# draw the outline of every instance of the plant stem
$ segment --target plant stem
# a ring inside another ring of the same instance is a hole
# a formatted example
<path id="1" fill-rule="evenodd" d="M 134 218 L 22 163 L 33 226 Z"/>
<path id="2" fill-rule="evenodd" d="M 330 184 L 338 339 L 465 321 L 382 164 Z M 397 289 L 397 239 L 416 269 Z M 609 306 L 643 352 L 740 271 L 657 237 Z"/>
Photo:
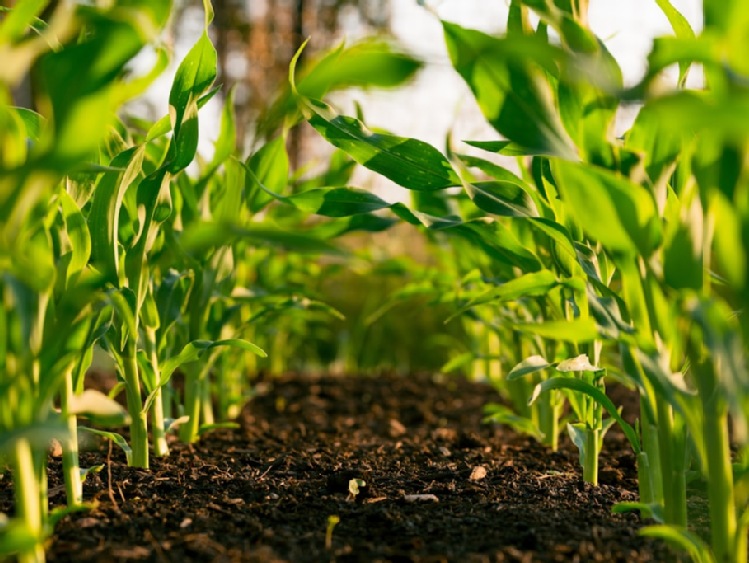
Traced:
<path id="1" fill-rule="evenodd" d="M 646 453 L 649 470 L 649 475 L 650 487 L 652 498 L 651 502 L 658 504 L 664 504 L 663 481 L 663 474 L 661 470 L 659 442 L 657 426 L 650 416 L 649 403 L 648 398 L 642 391 L 640 395 L 641 431 L 642 451 Z"/>
<path id="2" fill-rule="evenodd" d="M 586 428 L 585 434 L 586 438 L 585 453 L 583 467 L 583 477 L 584 481 L 596 486 L 598 485 L 598 458 L 600 453 L 601 433 L 600 428 Z"/>
<path id="3" fill-rule="evenodd" d="M 734 548 L 741 543 L 737 541 L 737 522 L 734 495 L 734 486 L 728 435 L 728 410 L 724 401 L 712 396 L 704 402 L 703 430 L 707 457 L 707 476 L 712 547 L 716 562 L 721 563 L 747 563 L 747 552 L 740 553 Z"/>
<path id="4" fill-rule="evenodd" d="M 165 421 L 164 404 L 162 394 L 163 388 L 158 388 L 154 393 L 154 400 L 151 406 L 152 424 L 152 437 L 153 441 L 154 455 L 158 457 L 163 457 L 168 456 L 170 452 L 166 438 Z"/>
<path id="5" fill-rule="evenodd" d="M 122 374 L 126 384 L 127 409 L 131 418 L 130 429 L 132 454 L 128 464 L 133 467 L 149 468 L 149 453 L 147 413 L 142 412 L 143 402 L 141 394 L 138 367 L 135 351 L 135 343 L 131 341 L 126 344 L 126 350 L 122 360 L 124 374 Z"/>
<path id="6" fill-rule="evenodd" d="M 63 445 L 62 463 L 67 501 L 68 506 L 80 506 L 82 502 L 82 482 L 80 474 L 77 429 L 77 416 L 69 413 L 69 406 L 73 399 L 74 394 L 73 375 L 73 365 L 65 373 L 64 387 L 61 396 L 61 412 L 64 417 L 69 434 L 68 442 Z"/>
<path id="7" fill-rule="evenodd" d="M 15 493 L 17 516 L 37 539 L 37 543 L 32 548 L 19 554 L 18 559 L 19 563 L 36 563 L 45 561 L 43 545 L 43 525 L 39 499 L 40 491 L 38 479 L 38 473 L 31 444 L 26 438 L 19 438 L 16 443 L 13 453 L 14 474 L 13 478 Z"/>
<path id="8" fill-rule="evenodd" d="M 169 455 L 169 448 L 166 439 L 164 407 L 162 396 L 162 391 L 163 387 L 160 387 L 160 373 L 156 330 L 151 327 L 146 327 L 146 349 L 149 356 L 151 367 L 154 373 L 155 385 L 158 387 L 153 391 L 154 395 L 154 400 L 151 405 L 152 429 L 152 433 L 154 453 L 157 457 L 164 457 Z"/>

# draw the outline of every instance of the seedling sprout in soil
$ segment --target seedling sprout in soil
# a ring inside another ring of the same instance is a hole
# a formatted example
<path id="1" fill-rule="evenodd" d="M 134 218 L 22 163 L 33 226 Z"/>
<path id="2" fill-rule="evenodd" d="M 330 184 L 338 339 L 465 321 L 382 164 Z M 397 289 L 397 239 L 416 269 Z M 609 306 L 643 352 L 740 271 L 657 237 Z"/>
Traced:
<path id="1" fill-rule="evenodd" d="M 448 140 L 444 152 L 422 141 L 367 127 L 362 112 L 346 117 L 325 96 L 346 87 L 395 87 L 410 79 L 422 64 L 382 39 L 341 46 L 299 65 L 304 44 L 290 63 L 289 82 L 263 118 L 251 155 L 237 150 L 233 93 L 226 94 L 212 160 L 197 157 L 201 107 L 219 94 L 216 51 L 209 36 L 214 7 L 203 0 L 203 33 L 177 69 L 161 119 L 152 121 L 125 115 L 123 104 L 138 98 L 169 65 L 170 52 L 159 38 L 174 8 L 169 0 L 60 4 L 47 15 L 45 2 L 21 0 L 0 15 L 0 101 L 0 451 L 12 471 L 15 512 L 0 519 L 0 554 L 28 562 L 45 560 L 44 543 L 62 517 L 83 507 L 77 417 L 85 417 L 92 433 L 120 443 L 131 466 L 144 469 L 169 454 L 168 431 L 177 427 L 179 441 L 192 444 L 208 431 L 229 427 L 252 391 L 247 377 L 263 369 L 283 373 L 296 353 L 328 369 L 343 341 L 331 327 L 343 317 L 320 288 L 341 269 L 389 267 L 403 277 L 403 285 L 367 311 L 337 354 L 351 359 L 369 347 L 398 358 L 402 348 L 385 334 L 378 348 L 364 336 L 392 307 L 414 298 L 461 327 L 448 365 L 490 380 L 503 401 L 486 409 L 487 418 L 530 434 L 555 452 L 564 428 L 578 449 L 583 479 L 596 486 L 604 434 L 618 423 L 636 456 L 640 500 L 618 505 L 657 521 L 642 533 L 664 539 L 700 561 L 747 562 L 749 401 L 746 249 L 749 245 L 749 185 L 745 167 L 749 113 L 745 53 L 749 48 L 749 20 L 741 0 L 703 1 L 704 30 L 698 36 L 668 0 L 655 0 L 675 33 L 655 40 L 642 81 L 626 88 L 617 62 L 588 24 L 588 1 L 510 1 L 506 31 L 498 37 L 440 20 L 452 67 L 463 78 L 497 137 L 490 141 Z M 403 228 L 427 250 L 425 264 L 382 260 L 342 241 L 353 233 L 376 233 Z M 292 168 L 285 148 L 290 130 L 305 121 L 337 150 L 317 177 Z M 412 192 L 410 204 L 391 203 L 350 183 L 356 162 Z M 83 388 L 95 346 L 113 359 L 118 381 L 109 396 Z M 67 507 L 49 512 L 48 443 L 60 443 Z M 688 478 L 707 490 L 710 534 L 707 542 L 690 529 Z M 631 426 L 606 391 L 614 378 L 639 393 L 640 419 Z M 13 106 L 11 92 L 29 73 L 37 77 L 35 110 Z M 612 133 L 619 107 L 640 104 L 636 120 L 621 138 Z M 154 67 L 140 77 L 130 74 L 130 61 L 147 46 L 156 52 Z M 699 91 L 686 87 L 689 70 L 704 74 Z M 516 158 L 517 173 L 496 164 L 496 155 Z M 359 499 L 365 481 L 348 482 L 349 499 Z M 676 64 L 678 76 L 668 88 L 664 71 Z M 334 521 L 329 518 L 324 545 L 330 550 Z M 414 493 L 416 499 L 437 499 L 434 493 Z M 125 409 L 113 399 L 124 391 Z M 325 342 L 308 343 L 313 332 Z"/>

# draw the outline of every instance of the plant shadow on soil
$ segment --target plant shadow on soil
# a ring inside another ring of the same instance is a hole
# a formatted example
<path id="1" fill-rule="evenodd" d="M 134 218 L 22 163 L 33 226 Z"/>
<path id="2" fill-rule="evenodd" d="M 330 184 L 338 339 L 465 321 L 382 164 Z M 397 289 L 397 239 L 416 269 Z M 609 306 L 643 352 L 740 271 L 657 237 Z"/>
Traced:
<path id="1" fill-rule="evenodd" d="M 430 377 L 282 377 L 264 381 L 240 417 L 241 429 L 214 431 L 193 447 L 175 443 L 168 459 L 153 459 L 150 472 L 126 467 L 123 453 L 104 444 L 96 451 L 82 454 L 81 467 L 103 464 L 104 468 L 86 479 L 83 498 L 96 504 L 91 511 L 66 516 L 58 525 L 47 549 L 49 561 L 341 561 L 613 561 L 671 561 L 676 558 L 658 541 L 637 536 L 644 523 L 637 514 L 612 515 L 611 508 L 616 502 L 637 500 L 635 456 L 619 431 L 610 431 L 601 460 L 599 488 L 587 485 L 581 479 L 576 450 L 565 437 L 556 453 L 507 428 L 482 423 L 482 406 L 500 400 L 490 386 L 452 377 L 439 383 Z M 53 506 L 65 503 L 59 459 L 50 461 L 50 495 Z M 0 481 L 0 512 L 11 512 L 12 502 L 8 473 Z M 352 478 L 366 482 L 355 497 L 348 489 Z M 330 516 L 340 520 L 329 532 Z"/>

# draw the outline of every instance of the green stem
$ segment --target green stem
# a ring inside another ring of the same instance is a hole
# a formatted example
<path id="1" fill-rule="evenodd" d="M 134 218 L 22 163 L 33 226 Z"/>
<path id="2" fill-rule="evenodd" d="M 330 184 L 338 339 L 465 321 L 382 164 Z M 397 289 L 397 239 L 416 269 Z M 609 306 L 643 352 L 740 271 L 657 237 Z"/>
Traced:
<path id="1" fill-rule="evenodd" d="M 126 351 L 122 358 L 123 370 L 123 377 L 125 381 L 127 404 L 127 408 L 131 418 L 130 431 L 132 454 L 128 464 L 133 467 L 149 468 L 149 449 L 148 436 L 147 413 L 142 412 L 143 402 L 141 393 L 138 366 L 135 354 L 135 343 L 128 342 Z"/>
<path id="2" fill-rule="evenodd" d="M 653 489 L 652 485 L 653 481 L 647 452 L 643 450 L 637 455 L 637 467 L 639 494 L 640 502 L 644 504 L 652 504 L 654 501 Z"/>
<path id="3" fill-rule="evenodd" d="M 598 485 L 598 458 L 600 453 L 601 433 L 600 428 L 586 428 L 585 436 L 586 440 L 585 453 L 583 465 L 583 477 L 584 481 L 596 486 Z"/>
<path id="4" fill-rule="evenodd" d="M 540 430 L 544 433 L 544 439 L 542 443 L 548 446 L 554 451 L 558 451 L 559 441 L 559 407 L 554 396 L 556 392 L 552 391 L 538 401 L 538 422 Z"/>
<path id="5" fill-rule="evenodd" d="M 31 444 L 27 439 L 21 438 L 16 442 L 13 454 L 13 465 L 14 471 L 13 476 L 16 504 L 16 515 L 24 524 L 27 529 L 37 538 L 37 542 L 34 546 L 18 555 L 18 563 L 39 563 L 45 560 L 43 545 L 43 534 L 44 530 L 39 500 L 40 490 L 38 479 L 38 473 Z"/>
<path id="6" fill-rule="evenodd" d="M 647 454 L 647 458 L 649 469 L 649 478 L 652 497 L 652 502 L 659 504 L 664 504 L 663 479 L 663 473 L 661 469 L 658 432 L 656 423 L 650 418 L 648 407 L 648 399 L 646 395 L 641 393 L 640 398 L 641 428 L 641 434 L 642 450 Z"/>
<path id="7" fill-rule="evenodd" d="M 707 476 L 712 549 L 717 563 L 747 563 L 747 551 L 739 553 L 734 550 L 740 543 L 737 537 L 737 523 L 734 493 L 734 486 L 728 435 L 728 410 L 723 400 L 712 397 L 704 403 L 703 429 L 707 460 Z"/>
<path id="8" fill-rule="evenodd" d="M 163 388 L 158 388 L 154 393 L 154 400 L 151 407 L 152 429 L 152 437 L 153 441 L 154 455 L 158 457 L 164 457 L 168 456 L 170 452 L 166 437 L 164 403 L 162 395 Z"/>
<path id="9" fill-rule="evenodd" d="M 65 374 L 64 387 L 61 396 L 61 412 L 64 417 L 69 434 L 68 442 L 63 446 L 62 462 L 67 501 L 68 506 L 80 506 L 82 502 L 82 482 L 80 473 L 77 431 L 77 416 L 69 413 L 69 406 L 74 397 L 73 370 L 72 366 Z"/>
<path id="10" fill-rule="evenodd" d="M 207 374 L 205 378 L 201 380 L 200 391 L 201 420 L 203 424 L 213 424 L 215 420 L 214 412 L 211 393 L 211 387 L 210 374 Z"/>
<path id="11" fill-rule="evenodd" d="M 212 361 L 206 361 L 201 369 L 198 373 L 195 365 L 186 366 L 185 381 L 184 406 L 185 410 L 184 414 L 189 416 L 189 420 L 180 426 L 180 440 L 185 443 L 195 443 L 198 439 L 201 419 L 202 391 L 203 382 L 207 377 L 207 373 L 211 369 Z"/>

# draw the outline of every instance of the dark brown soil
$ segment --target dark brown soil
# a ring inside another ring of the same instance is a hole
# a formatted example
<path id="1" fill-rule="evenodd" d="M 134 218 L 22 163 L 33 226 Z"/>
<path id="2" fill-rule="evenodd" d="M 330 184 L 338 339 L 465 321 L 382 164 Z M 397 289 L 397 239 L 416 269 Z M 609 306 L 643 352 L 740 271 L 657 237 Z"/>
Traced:
<path id="1" fill-rule="evenodd" d="M 48 547 L 50 561 L 402 561 L 606 561 L 670 561 L 675 558 L 658 542 L 637 536 L 642 520 L 636 514 L 611 515 L 611 508 L 616 502 L 637 500 L 635 460 L 621 434 L 611 431 L 601 461 L 599 488 L 582 483 L 575 450 L 565 438 L 556 454 L 508 429 L 481 424 L 483 403 L 498 400 L 490 387 L 452 378 L 436 384 L 431 378 L 311 378 L 285 377 L 264 383 L 241 417 L 241 429 L 215 431 L 194 447 L 175 444 L 170 458 L 153 460 L 151 472 L 128 468 L 119 449 L 83 454 L 82 465 L 104 464 L 104 470 L 87 478 L 84 497 L 96 505 L 91 511 L 64 517 Z M 52 503 L 64 503 L 58 459 L 50 464 Z M 12 509 L 7 475 L 0 482 L 0 512 Z M 355 497 L 348 489 L 352 478 L 366 482 Z"/>

